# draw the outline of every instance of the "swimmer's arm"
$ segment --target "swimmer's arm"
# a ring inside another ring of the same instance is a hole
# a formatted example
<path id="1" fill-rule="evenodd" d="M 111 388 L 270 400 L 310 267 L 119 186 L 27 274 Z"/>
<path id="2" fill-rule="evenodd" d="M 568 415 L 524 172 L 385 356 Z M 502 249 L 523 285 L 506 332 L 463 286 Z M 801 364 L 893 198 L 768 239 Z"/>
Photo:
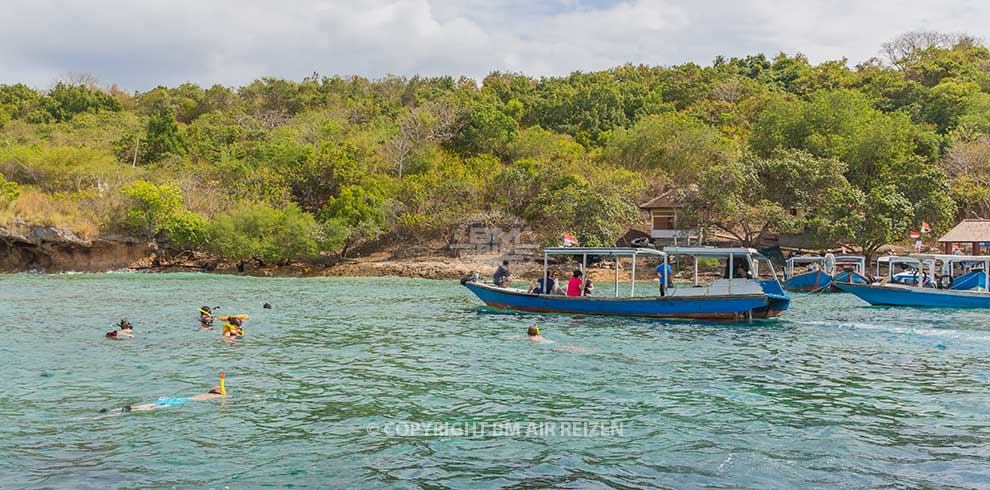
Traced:
<path id="1" fill-rule="evenodd" d="M 222 398 L 222 395 L 215 394 L 211 393 L 207 393 L 203 394 L 194 395 L 189 397 L 190 400 L 198 401 L 202 401 L 209 400 L 216 398 Z"/>
<path id="2" fill-rule="evenodd" d="M 131 411 L 145 411 L 154 410 L 160 407 L 156 404 L 144 404 L 142 405 L 137 405 L 131 406 Z"/>

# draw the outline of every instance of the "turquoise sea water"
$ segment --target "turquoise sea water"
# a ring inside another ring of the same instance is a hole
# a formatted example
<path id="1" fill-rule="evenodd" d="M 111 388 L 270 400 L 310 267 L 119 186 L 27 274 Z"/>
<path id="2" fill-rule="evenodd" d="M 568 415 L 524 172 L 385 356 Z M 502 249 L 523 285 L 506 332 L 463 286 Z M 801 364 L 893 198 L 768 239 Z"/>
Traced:
<path id="1" fill-rule="evenodd" d="M 727 324 L 492 313 L 455 281 L 388 279 L 270 279 L 190 274 L 110 274 L 102 275 L 0 275 L 0 488 L 246 488 L 289 485 L 302 488 L 647 488 L 743 487 L 747 488 L 990 487 L 990 313 L 871 308 L 849 295 L 798 295 L 785 318 L 758 324 Z M 148 412 L 100 415 L 99 409 L 204 393 L 224 370 L 227 374 L 228 400 L 189 403 Z M 245 338 L 231 346 L 217 332 L 196 331 L 196 307 L 222 305 L 221 313 L 249 313 Z M 136 325 L 136 340 L 106 341 L 102 335 L 122 316 Z M 540 345 L 518 338 L 533 321 L 556 343 Z"/>

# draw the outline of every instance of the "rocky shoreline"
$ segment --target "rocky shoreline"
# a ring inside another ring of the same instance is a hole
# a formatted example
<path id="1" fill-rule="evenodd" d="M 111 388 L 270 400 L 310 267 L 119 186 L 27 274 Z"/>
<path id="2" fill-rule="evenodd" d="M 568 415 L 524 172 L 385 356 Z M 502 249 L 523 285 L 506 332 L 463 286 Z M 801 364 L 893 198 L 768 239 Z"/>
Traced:
<path id="1" fill-rule="evenodd" d="M 394 277 L 453 280 L 476 274 L 489 279 L 503 258 L 496 254 L 463 255 L 455 257 L 441 244 L 381 244 L 361 251 L 354 257 L 323 256 L 277 264 L 257 261 L 238 262 L 200 252 L 164 249 L 154 244 L 128 237 L 103 237 L 93 240 L 85 240 L 69 232 L 55 228 L 38 226 L 22 226 L 14 228 L 0 228 L 0 273 L 64 273 L 68 272 L 101 273 L 126 270 L 153 273 L 200 272 L 268 277 Z M 533 279 L 542 276 L 542 256 L 513 259 L 509 266 L 516 280 Z M 588 269 L 589 276 L 599 284 L 611 283 L 615 272 L 607 263 Z M 576 264 L 562 264 L 557 267 L 565 281 Z M 637 270 L 639 279 L 652 279 L 652 271 L 648 268 Z"/>
<path id="2" fill-rule="evenodd" d="M 278 264 L 249 261 L 243 264 L 199 252 L 164 250 L 154 244 L 127 237 L 103 237 L 93 240 L 85 240 L 69 232 L 52 227 L 34 226 L 0 228 L 0 273 L 20 273 L 24 272 L 57 273 L 73 272 L 94 273 L 128 270 L 155 273 L 186 272 L 203 272 L 271 277 L 397 277 L 436 279 L 457 279 L 477 273 L 485 276 L 493 273 L 499 261 L 495 256 L 452 257 L 437 248 L 419 247 L 410 252 L 397 253 L 397 247 L 374 251 L 355 258 L 321 257 Z M 527 272 L 529 268 L 520 264 L 519 273 Z"/>

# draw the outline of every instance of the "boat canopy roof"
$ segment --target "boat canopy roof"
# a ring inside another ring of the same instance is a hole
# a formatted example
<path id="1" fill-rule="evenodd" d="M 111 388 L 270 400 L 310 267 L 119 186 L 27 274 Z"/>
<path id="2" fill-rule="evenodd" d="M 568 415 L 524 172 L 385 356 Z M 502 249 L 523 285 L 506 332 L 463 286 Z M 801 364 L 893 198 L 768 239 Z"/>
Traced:
<path id="1" fill-rule="evenodd" d="M 766 257 L 755 249 L 738 247 L 738 248 L 697 247 L 696 247 L 664 247 L 664 251 L 669 255 L 685 255 L 703 257 L 727 257 L 731 255 L 747 255 L 762 259 L 766 259 Z"/>
<path id="2" fill-rule="evenodd" d="M 884 256 L 877 259 L 877 264 L 883 263 L 887 263 L 920 262 L 921 259 L 915 256 Z"/>
<path id="3" fill-rule="evenodd" d="M 946 262 L 983 262 L 990 261 L 990 256 L 957 255 L 937 254 L 913 254 L 910 256 L 923 260 L 934 260 Z"/>
<path id="4" fill-rule="evenodd" d="M 795 256 L 787 259 L 787 263 L 795 264 L 825 262 L 825 257 L 819 256 Z"/>
<path id="5" fill-rule="evenodd" d="M 857 255 L 839 255 L 835 257 L 836 263 L 840 263 L 844 264 L 849 263 L 865 263 L 865 257 Z"/>
<path id="6" fill-rule="evenodd" d="M 666 255 L 663 251 L 649 248 L 621 247 L 608 248 L 606 247 L 597 248 L 593 247 L 549 247 L 544 249 L 544 255 L 588 255 L 611 256 L 628 256 L 649 255 L 662 257 Z"/>

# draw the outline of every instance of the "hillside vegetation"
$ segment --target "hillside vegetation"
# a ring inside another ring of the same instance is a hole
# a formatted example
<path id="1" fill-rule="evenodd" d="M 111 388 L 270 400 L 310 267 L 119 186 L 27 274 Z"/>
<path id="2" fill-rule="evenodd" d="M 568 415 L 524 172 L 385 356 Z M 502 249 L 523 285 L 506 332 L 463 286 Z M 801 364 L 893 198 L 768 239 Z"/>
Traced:
<path id="1" fill-rule="evenodd" d="M 717 59 L 709 66 L 622 66 L 604 71 L 536 79 L 524 74 L 492 73 L 484 79 L 312 76 L 299 82 L 266 77 L 240 88 L 187 84 L 131 94 L 87 79 L 64 81 L 42 91 L 21 84 L 0 85 L 0 227 L 21 223 L 57 226 L 87 238 L 113 233 L 139 237 L 182 248 L 207 250 L 235 260 L 277 261 L 322 253 L 339 253 L 371 241 L 453 240 L 452 230 L 467 219 L 499 224 L 523 220 L 550 243 L 570 231 L 585 245 L 607 245 L 642 218 L 634 204 L 666 188 L 679 188 L 689 219 L 753 246 L 774 233 L 803 231 L 825 246 L 845 245 L 871 252 L 885 243 L 901 240 L 923 221 L 943 230 L 962 217 L 990 215 L 990 50 L 969 36 L 911 32 L 882 47 L 883 57 L 852 67 L 844 59 L 813 65 L 802 55 Z"/>

